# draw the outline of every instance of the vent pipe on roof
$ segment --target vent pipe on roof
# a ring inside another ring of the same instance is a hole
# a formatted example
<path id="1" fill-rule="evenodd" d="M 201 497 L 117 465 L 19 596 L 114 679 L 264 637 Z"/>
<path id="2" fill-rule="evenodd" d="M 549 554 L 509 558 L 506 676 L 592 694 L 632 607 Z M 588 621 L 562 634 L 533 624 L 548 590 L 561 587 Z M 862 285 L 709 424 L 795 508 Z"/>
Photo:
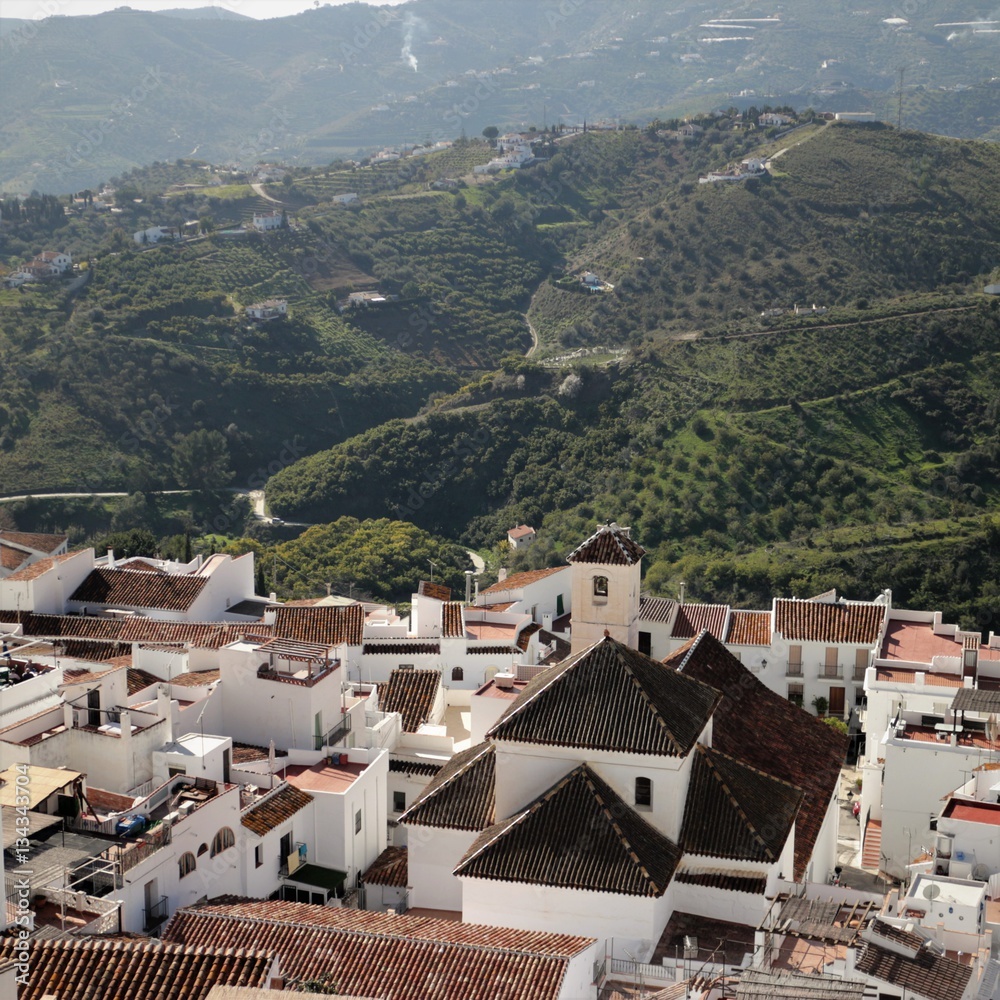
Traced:
<path id="1" fill-rule="evenodd" d="M 686 585 L 685 581 L 680 581 L 679 586 L 679 603 L 682 604 L 684 603 L 685 593 L 685 589 Z"/>
<path id="2" fill-rule="evenodd" d="M 465 591 L 465 603 L 471 603 L 472 593 L 472 588 L 474 573 L 473 571 L 467 570 L 465 573 L 465 580 L 466 584 Z"/>

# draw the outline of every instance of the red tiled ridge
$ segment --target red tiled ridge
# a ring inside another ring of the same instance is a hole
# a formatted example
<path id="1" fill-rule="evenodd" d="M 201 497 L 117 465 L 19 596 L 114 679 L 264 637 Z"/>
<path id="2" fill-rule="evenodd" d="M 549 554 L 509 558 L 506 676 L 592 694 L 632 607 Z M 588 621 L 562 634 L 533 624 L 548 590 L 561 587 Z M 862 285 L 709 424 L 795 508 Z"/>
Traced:
<path id="1" fill-rule="evenodd" d="M 382 712 L 401 712 L 403 731 L 413 733 L 423 724 L 427 722 L 440 689 L 441 671 L 437 670 L 408 668 L 399 668 L 392 670 L 387 684 L 379 687 L 379 705 Z"/>
<path id="2" fill-rule="evenodd" d="M 646 551 L 631 538 L 627 532 L 615 523 L 599 526 L 595 533 L 567 556 L 567 563 L 579 563 L 632 566 L 638 563 Z"/>
<path id="3" fill-rule="evenodd" d="M 437 773 L 400 818 L 398 822 L 422 826 L 440 827 L 478 832 L 495 823 L 495 750 L 493 744 L 484 742 L 454 755 Z"/>
<path id="4" fill-rule="evenodd" d="M 881 855 L 882 825 L 880 820 L 868 818 L 865 829 L 862 862 L 862 868 L 877 871 L 881 870 Z"/>
<path id="5" fill-rule="evenodd" d="M 480 591 L 480 596 L 493 593 L 520 590 L 529 585 L 554 574 L 565 571 L 566 565 L 535 570 L 525 571 L 513 574 L 504 579 Z"/>
<path id="6" fill-rule="evenodd" d="M 804 875 L 832 799 L 838 787 L 842 765 L 847 753 L 848 738 L 766 687 L 713 636 L 706 631 L 671 654 L 664 662 L 686 676 L 699 680 L 721 692 L 721 701 L 713 716 L 713 747 L 738 760 L 802 790 L 804 795 L 795 826 L 795 877 L 800 880 Z"/>
<path id="7" fill-rule="evenodd" d="M 729 607 L 728 605 L 683 604 L 678 607 L 677 616 L 671 634 L 671 638 L 689 639 L 699 634 L 703 629 L 707 629 L 712 635 L 721 640 Z"/>
<path id="8" fill-rule="evenodd" d="M 361 646 L 364 627 L 365 612 L 361 604 L 345 606 L 282 607 L 275 609 L 274 637 L 333 646 L 344 644 Z"/>
<path id="9" fill-rule="evenodd" d="M 408 879 L 408 855 L 406 847 L 400 847 L 388 846 L 361 877 L 360 882 L 368 884 L 374 884 L 389 887 L 406 888 Z"/>
<path id="10" fill-rule="evenodd" d="M 205 587 L 208 578 L 174 574 L 141 572 L 124 569 L 97 568 L 93 570 L 70 597 L 71 601 L 85 604 L 187 611 Z"/>
<path id="11" fill-rule="evenodd" d="M 274 959 L 273 952 L 235 947 L 220 941 L 217 947 L 191 947 L 153 942 L 147 939 L 35 939 L 31 941 L 27 983 L 20 986 L 18 1000 L 42 1000 L 48 996 L 76 1000 L 204 1000 L 214 984 L 259 987 L 268 986 Z M 17 938 L 0 939 L 0 965 L 13 960 L 18 947 Z"/>
<path id="12" fill-rule="evenodd" d="M 263 948 L 278 955 L 287 988 L 332 973 L 340 992 L 385 1000 L 412 1000 L 421 996 L 438 1000 L 558 1000 L 570 958 L 593 946 L 593 939 L 408 916 L 398 916 L 277 901 L 229 902 L 224 900 L 178 911 L 165 928 L 164 939 L 171 942 Z"/>
<path id="13" fill-rule="evenodd" d="M 722 871 L 707 871 L 699 872 L 682 869 L 675 873 L 674 880 L 678 882 L 732 891 L 762 895 L 766 890 L 766 875 L 757 875 L 752 872 Z"/>
<path id="14" fill-rule="evenodd" d="M 450 638 L 463 638 L 465 634 L 462 607 L 461 602 L 453 601 L 444 602 L 442 613 L 442 636 Z"/>
<path id="15" fill-rule="evenodd" d="M 523 652 L 527 651 L 530 641 L 532 635 L 541 630 L 541 625 L 533 622 L 525 626 L 519 634 L 516 643 L 517 647 Z"/>
<path id="16" fill-rule="evenodd" d="M 451 588 L 443 584 L 426 581 L 420 581 L 418 588 L 418 595 L 432 598 L 443 602 L 447 602 L 451 600 Z"/>
<path id="17" fill-rule="evenodd" d="M 770 646 L 771 642 L 771 613 L 766 611 L 756 611 L 732 610 L 730 617 L 729 632 L 724 642 L 731 645 L 747 645 Z"/>
<path id="18" fill-rule="evenodd" d="M 277 827 L 315 800 L 313 796 L 291 785 L 287 785 L 270 795 L 263 801 L 250 807 L 241 817 L 241 824 L 255 834 L 262 837 Z"/>
<path id="19" fill-rule="evenodd" d="M 775 631 L 780 633 L 787 641 L 814 641 L 863 645 L 872 645 L 877 641 L 886 613 L 885 605 L 864 602 L 831 604 L 800 599 L 777 599 L 775 607 Z"/>
<path id="20" fill-rule="evenodd" d="M 666 891 L 681 857 L 681 850 L 624 802 L 610 786 L 585 764 L 578 766 L 519 813 L 483 831 L 454 870 L 460 876 L 658 898 Z M 585 831 L 586 849 L 581 849 L 581 831 Z"/>

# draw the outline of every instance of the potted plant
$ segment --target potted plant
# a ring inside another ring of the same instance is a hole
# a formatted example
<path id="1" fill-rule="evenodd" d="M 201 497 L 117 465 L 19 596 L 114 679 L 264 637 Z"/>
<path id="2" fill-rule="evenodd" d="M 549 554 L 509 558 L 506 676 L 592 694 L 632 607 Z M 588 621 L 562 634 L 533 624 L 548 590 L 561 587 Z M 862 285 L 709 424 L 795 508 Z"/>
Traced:
<path id="1" fill-rule="evenodd" d="M 824 696 L 820 695 L 812 698 L 812 704 L 818 716 L 822 717 L 827 714 L 828 706 L 828 701 Z"/>

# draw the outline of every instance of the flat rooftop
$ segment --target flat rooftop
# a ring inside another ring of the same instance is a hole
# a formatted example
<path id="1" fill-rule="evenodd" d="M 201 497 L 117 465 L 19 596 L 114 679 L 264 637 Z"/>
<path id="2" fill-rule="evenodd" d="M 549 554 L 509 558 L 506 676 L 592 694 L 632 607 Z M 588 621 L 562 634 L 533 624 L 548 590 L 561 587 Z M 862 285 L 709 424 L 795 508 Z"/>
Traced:
<path id="1" fill-rule="evenodd" d="M 510 688 L 502 688 L 496 685 L 496 681 L 492 679 L 475 692 L 476 697 L 496 698 L 511 701 L 516 699 L 528 684 L 528 681 L 518 680 L 516 678 Z"/>
<path id="2" fill-rule="evenodd" d="M 879 655 L 880 659 L 897 660 L 930 664 L 934 656 L 963 657 L 963 642 L 951 636 L 934 633 L 932 623 L 910 622 L 890 618 Z M 979 651 L 979 660 L 1000 660 L 1000 649 L 982 645 Z"/>
<path id="3" fill-rule="evenodd" d="M 513 623 L 499 623 L 475 621 L 466 621 L 465 626 L 466 635 L 474 639 L 483 640 L 487 639 L 513 643 L 516 637 L 518 625 Z"/>
<path id="4" fill-rule="evenodd" d="M 943 818 L 993 825 L 1000 827 L 1000 805 L 991 803 L 962 801 L 954 798 L 948 802 L 943 814 Z"/>
<path id="5" fill-rule="evenodd" d="M 302 790 L 314 792 L 342 793 L 348 790 L 353 783 L 366 769 L 368 765 L 349 763 L 336 765 L 325 761 L 311 766 L 299 765 L 290 765 L 284 768 L 283 774 L 288 783 Z"/>

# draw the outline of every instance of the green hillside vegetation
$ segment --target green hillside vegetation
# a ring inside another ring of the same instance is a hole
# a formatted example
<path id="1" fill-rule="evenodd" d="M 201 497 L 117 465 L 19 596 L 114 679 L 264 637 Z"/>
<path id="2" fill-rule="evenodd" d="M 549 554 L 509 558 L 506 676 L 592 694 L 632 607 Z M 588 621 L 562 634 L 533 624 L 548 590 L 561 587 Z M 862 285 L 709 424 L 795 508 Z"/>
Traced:
<path id="1" fill-rule="evenodd" d="M 935 94 L 940 87 L 968 87 L 946 103 L 912 101 L 909 126 L 980 137 L 999 127 L 997 102 L 984 99 L 978 88 L 995 75 L 995 37 L 935 27 L 956 16 L 950 0 L 928 0 L 906 14 L 905 31 L 884 24 L 885 10 L 859 10 L 845 0 L 805 0 L 782 9 L 778 20 L 733 32 L 741 17 L 762 17 L 760 5 L 742 0 L 723 12 L 699 5 L 663 6 L 636 0 L 578 0 L 562 5 L 523 0 L 470 4 L 465 0 L 411 0 L 405 11 L 359 4 L 324 5 L 294 16 L 268 19 L 187 19 L 122 9 L 91 17 L 65 17 L 0 25 L 5 68 L 0 187 L 23 193 L 81 188 L 149 161 L 196 157 L 248 167 L 265 158 L 316 166 L 388 145 L 479 135 L 484 127 L 623 118 L 642 122 L 665 107 L 686 114 L 723 102 L 727 93 L 773 94 L 781 101 L 830 111 L 872 109 L 894 121 L 898 66 L 907 66 L 906 92 Z M 402 56 L 407 37 L 417 66 Z M 713 28 L 705 19 L 725 16 L 727 21 Z"/>

